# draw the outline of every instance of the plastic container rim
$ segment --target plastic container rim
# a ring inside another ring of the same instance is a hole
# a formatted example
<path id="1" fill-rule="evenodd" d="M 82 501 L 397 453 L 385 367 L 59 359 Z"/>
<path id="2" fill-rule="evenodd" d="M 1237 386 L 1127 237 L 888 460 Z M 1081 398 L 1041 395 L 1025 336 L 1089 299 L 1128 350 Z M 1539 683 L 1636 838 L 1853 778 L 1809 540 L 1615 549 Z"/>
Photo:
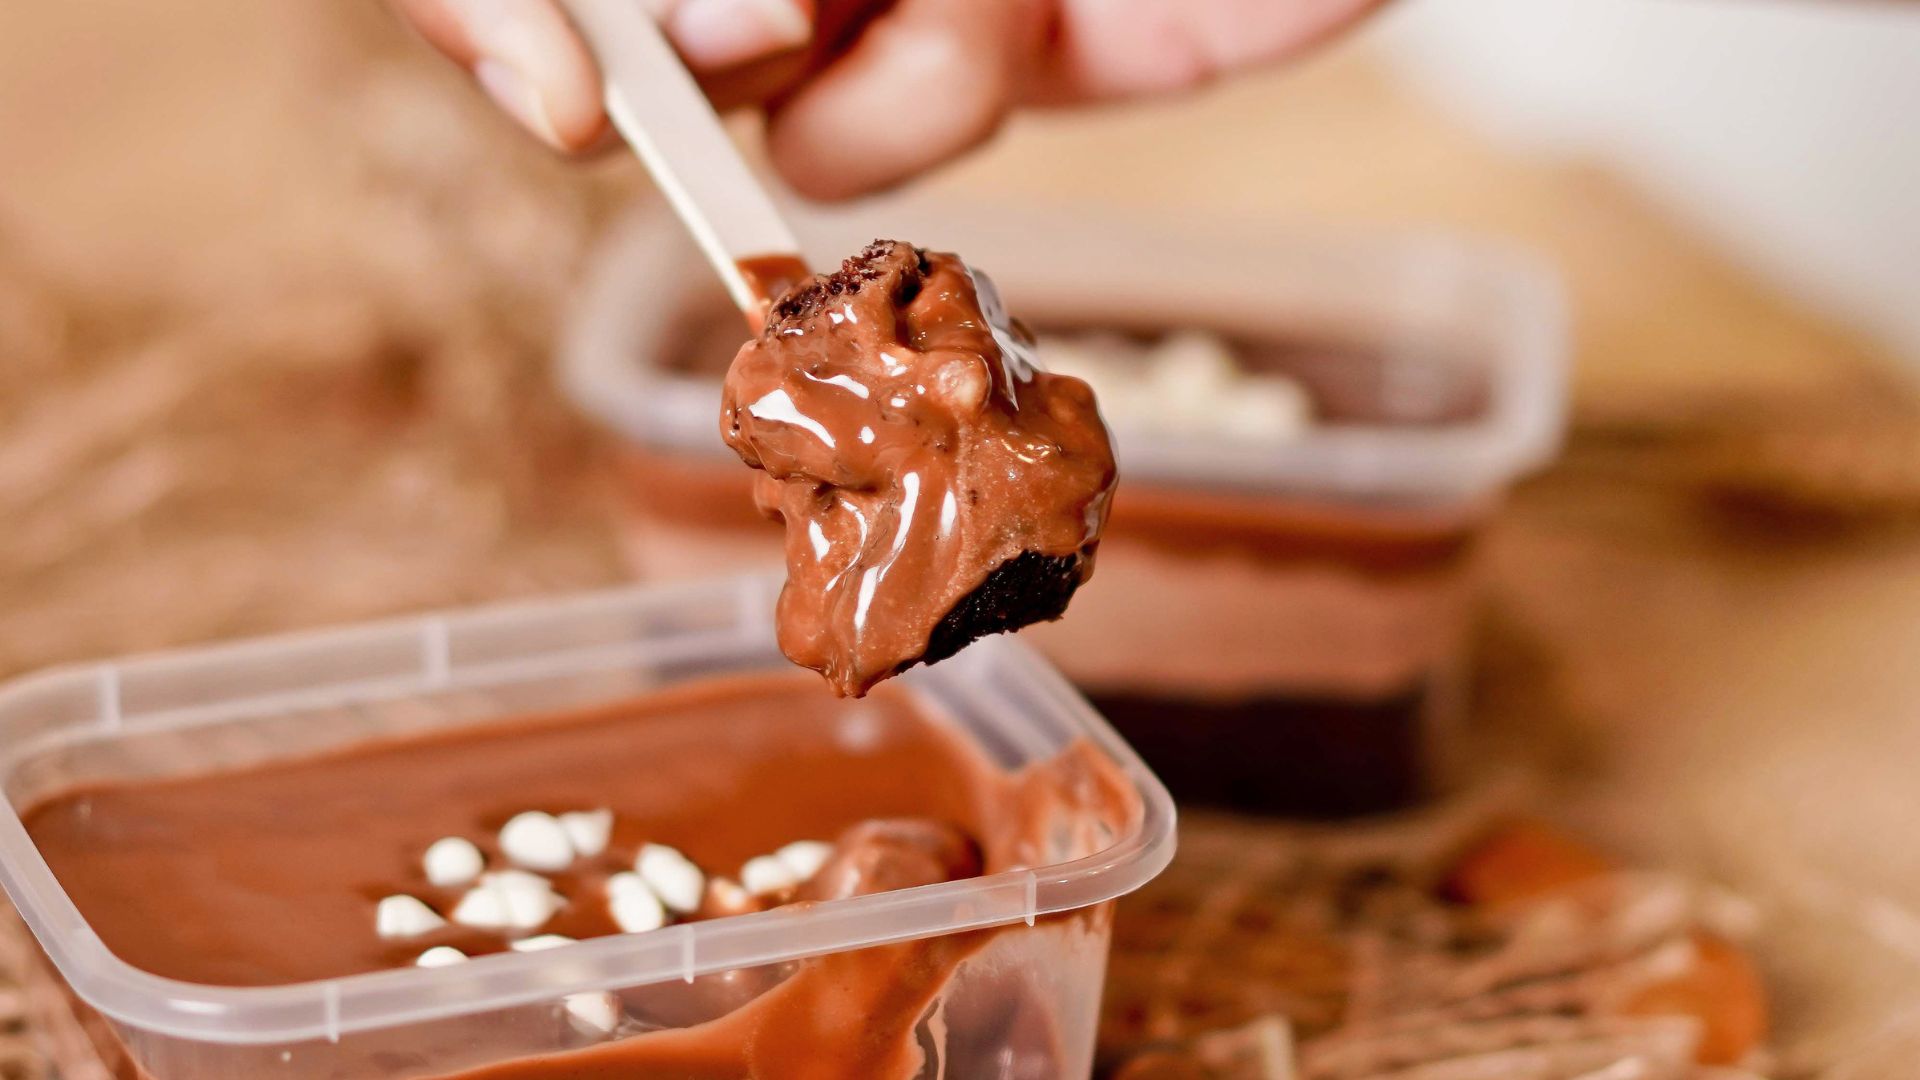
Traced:
<path id="1" fill-rule="evenodd" d="M 848 221 L 885 221 L 904 230 L 992 219 L 1005 232 L 1062 237 L 1075 220 L 1088 237 L 1110 235 L 1191 258 L 1216 249 L 1250 261 L 1281 252 L 1295 269 L 1312 264 L 1366 267 L 1384 277 L 1416 270 L 1484 283 L 1502 298 L 1504 315 L 1488 365 L 1490 394 L 1487 409 L 1472 420 L 1432 427 L 1343 425 L 1315 428 L 1297 440 L 1255 453 L 1209 436 L 1127 432 L 1117 448 L 1126 480 L 1299 493 L 1332 498 L 1384 498 L 1413 503 L 1457 503 L 1485 498 L 1552 459 L 1562 444 L 1566 417 L 1569 316 L 1560 277 L 1537 255 L 1496 240 L 1437 229 L 1229 228 L 1217 221 L 1142 224 L 1136 217 L 1081 208 L 1001 207 L 880 200 L 848 211 L 794 210 L 803 233 L 847 228 Z M 673 272 L 683 240 L 674 221 L 653 207 L 641 207 L 616 225 L 594 258 L 561 332 L 559 380 L 577 407 L 636 444 L 718 460 L 731 456 L 718 438 L 717 381 L 648 369 L 645 341 L 632 313 L 639 281 L 677 301 L 702 280 Z M 993 276 L 996 265 L 983 259 L 981 268 Z M 1099 273 L 1116 274 L 1109 257 Z"/>
<path id="2" fill-rule="evenodd" d="M 1099 852 L 1069 862 L 813 905 L 671 926 L 650 933 L 593 938 L 557 949 L 486 956 L 452 968 L 391 970 L 273 987 L 224 987 L 187 982 L 144 972 L 113 955 L 74 905 L 29 837 L 11 799 L 0 804 L 0 884 L 70 989 L 90 1006 L 115 1020 L 161 1035 L 236 1045 L 340 1039 L 341 1035 L 547 1000 L 575 992 L 647 985 L 851 949 L 1027 921 L 1112 900 L 1151 881 L 1173 857 L 1175 813 L 1171 798 L 1152 773 L 1068 683 L 1025 645 L 1003 637 L 982 640 L 943 665 L 902 675 L 910 683 L 932 683 L 974 668 L 1003 668 L 1041 694 L 1058 719 L 1114 760 L 1134 786 L 1142 809 L 1135 828 Z M 464 629 L 520 620 L 546 620 L 583 610 L 654 604 L 724 587 L 740 598 L 771 599 L 763 575 L 710 581 L 621 588 L 550 600 L 509 603 L 259 638 L 205 648 L 148 653 L 105 664 L 61 666 L 0 683 L 0 717 L 50 690 L 93 688 L 103 707 L 82 737 L 203 724 L 259 712 L 393 699 L 521 680 L 527 667 L 511 658 L 468 666 L 445 664 L 444 642 Z M 122 714 L 111 699 L 122 680 L 155 669 L 331 646 L 396 633 L 418 634 L 424 663 L 414 677 L 330 683 L 148 714 Z M 645 653 L 598 646 L 543 656 L 541 674 L 606 670 Z M 760 651 L 769 636 L 739 627 L 701 634 L 687 654 L 714 655 L 729 649 Z M 45 746 L 30 739 L 7 750 L 4 768 L 11 773 L 23 751 Z M 794 927 L 805 925 L 815 944 L 796 949 L 789 944 Z"/>

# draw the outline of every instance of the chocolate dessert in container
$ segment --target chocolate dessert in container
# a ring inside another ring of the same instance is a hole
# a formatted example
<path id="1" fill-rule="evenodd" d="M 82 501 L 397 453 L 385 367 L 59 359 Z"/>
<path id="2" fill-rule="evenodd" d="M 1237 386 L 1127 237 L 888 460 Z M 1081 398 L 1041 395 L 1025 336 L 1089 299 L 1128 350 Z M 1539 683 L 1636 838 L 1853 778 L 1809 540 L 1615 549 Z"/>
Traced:
<path id="1" fill-rule="evenodd" d="M 1174 812 L 1165 789 L 1060 676 L 1026 648 L 1002 637 L 844 701 L 779 656 L 770 619 L 775 582 L 751 575 L 387 623 L 48 672 L 0 686 L 0 880 L 21 916 L 11 924 L 38 1033 L 68 1080 L 303 1077 L 553 1080 L 587 1077 L 1084 1077 L 1090 1073 L 1113 900 L 1147 882 L 1172 857 Z"/>
<path id="2" fill-rule="evenodd" d="M 1485 524 L 1512 482 L 1553 455 L 1564 424 L 1566 325 L 1556 280 L 1529 260 L 1493 246 L 1447 236 L 1286 234 L 1148 223 L 1126 215 L 886 202 L 848 211 L 794 213 L 803 240 L 816 251 L 852 251 L 875 235 L 901 235 L 928 249 L 963 251 L 1036 334 L 1041 365 L 1091 382 L 1114 443 L 1120 479 L 1099 551 L 1099 573 L 1076 592 L 1069 617 L 1021 633 L 1052 656 L 1181 798 L 1267 812 L 1340 816 L 1408 806 L 1448 787 L 1470 754 L 1460 725 L 1478 590 L 1476 549 Z M 750 483 L 712 432 L 720 376 L 747 333 L 716 288 L 682 270 L 692 253 L 667 219 L 638 215 L 610 243 L 581 297 L 562 350 L 569 393 L 621 436 L 631 561 L 643 579 L 664 580 L 780 561 L 781 531 L 755 511 Z"/>

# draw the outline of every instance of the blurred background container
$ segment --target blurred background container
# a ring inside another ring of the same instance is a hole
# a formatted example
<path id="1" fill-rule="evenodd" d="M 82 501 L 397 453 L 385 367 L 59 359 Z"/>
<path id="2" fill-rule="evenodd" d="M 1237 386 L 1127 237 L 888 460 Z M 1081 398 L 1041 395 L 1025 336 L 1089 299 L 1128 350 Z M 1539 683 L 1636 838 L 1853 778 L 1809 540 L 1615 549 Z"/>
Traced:
<path id="1" fill-rule="evenodd" d="M 795 227 L 818 262 L 884 234 L 965 252 L 1039 336 L 1040 358 L 1057 368 L 1076 360 L 1101 394 L 1123 476 L 1094 581 L 1076 595 L 1073 618 L 1029 631 L 1184 799 L 1269 811 L 1343 815 L 1399 808 L 1456 785 L 1461 761 L 1469 646 L 1479 599 L 1476 540 L 1514 481 L 1552 458 L 1564 427 L 1567 341 L 1563 300 L 1554 274 L 1513 252 L 1447 235 L 1286 232 L 1262 234 L 1078 208 L 884 200 L 838 214 L 795 208 Z M 615 231 L 583 285 L 560 362 L 573 401 L 620 436 L 630 563 L 643 579 L 672 580 L 754 564 L 780 565 L 781 531 L 753 510 L 749 474 L 715 437 L 719 378 L 746 331 L 718 285 L 683 271 L 699 259 L 676 220 L 656 211 Z M 1263 416 L 1255 431 L 1215 426 L 1233 400 L 1278 383 L 1303 400 L 1300 417 Z M 1138 404 L 1120 398 L 1135 380 L 1157 378 L 1172 388 L 1143 387 Z M 1222 399 L 1183 413 L 1175 391 Z"/>

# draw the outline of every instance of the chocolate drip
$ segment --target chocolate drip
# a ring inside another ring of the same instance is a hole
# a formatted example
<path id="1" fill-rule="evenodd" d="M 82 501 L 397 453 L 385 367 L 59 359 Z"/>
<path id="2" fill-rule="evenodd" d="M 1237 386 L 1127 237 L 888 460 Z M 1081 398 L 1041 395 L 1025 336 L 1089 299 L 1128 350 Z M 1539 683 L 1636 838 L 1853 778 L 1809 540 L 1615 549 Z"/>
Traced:
<path id="1" fill-rule="evenodd" d="M 1019 330 L 997 327 L 998 296 L 955 255 L 925 251 L 895 241 L 877 241 L 834 271 L 791 289 L 772 307 L 762 336 L 742 348 L 726 378 L 722 436 L 747 464 L 760 470 L 755 500 L 786 523 L 788 580 L 778 610 L 781 647 L 793 661 L 821 672 L 838 693 L 855 696 L 906 667 L 947 657 L 977 637 L 1060 616 L 1074 590 L 1089 577 L 1116 478 L 1113 454 L 1090 389 L 1079 380 L 1040 371 L 1029 359 Z"/>

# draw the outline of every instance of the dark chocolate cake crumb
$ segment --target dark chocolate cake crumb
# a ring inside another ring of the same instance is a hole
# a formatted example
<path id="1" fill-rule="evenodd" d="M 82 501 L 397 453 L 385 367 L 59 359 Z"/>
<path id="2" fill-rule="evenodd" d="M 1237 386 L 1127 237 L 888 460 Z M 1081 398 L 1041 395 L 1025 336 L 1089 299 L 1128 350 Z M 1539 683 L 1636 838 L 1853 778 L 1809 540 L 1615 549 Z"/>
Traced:
<path id="1" fill-rule="evenodd" d="M 859 253 L 846 259 L 837 271 L 810 279 L 784 294 L 769 310 L 768 331 L 793 328 L 799 323 L 820 315 L 832 301 L 857 295 L 873 283 L 891 278 L 892 299 L 897 303 L 909 302 L 923 283 L 928 267 L 924 252 L 907 243 L 877 238 Z"/>
<path id="2" fill-rule="evenodd" d="M 1056 620 L 1063 615 L 1073 594 L 1086 576 L 1087 553 L 1053 557 L 1029 550 L 998 566 L 979 586 L 960 600 L 934 628 L 924 654 L 901 669 L 923 662 L 931 664 L 948 658 L 979 638 L 1016 630 L 1032 623 Z"/>

